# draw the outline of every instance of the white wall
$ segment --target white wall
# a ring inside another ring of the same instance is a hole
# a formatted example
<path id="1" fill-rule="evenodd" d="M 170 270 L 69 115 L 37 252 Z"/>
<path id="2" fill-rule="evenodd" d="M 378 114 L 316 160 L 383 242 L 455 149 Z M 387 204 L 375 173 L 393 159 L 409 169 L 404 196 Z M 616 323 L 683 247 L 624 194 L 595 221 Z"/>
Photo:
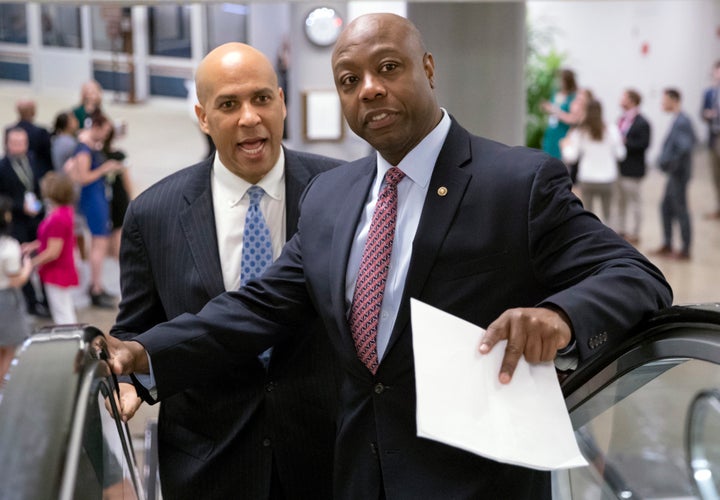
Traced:
<path id="1" fill-rule="evenodd" d="M 635 87 L 643 97 L 642 110 L 652 124 L 653 139 L 648 159 L 654 162 L 669 124 L 669 117 L 660 110 L 660 100 L 663 89 L 669 86 L 678 87 L 683 97 L 683 107 L 694 120 L 697 133 L 704 141 L 706 130 L 699 117 L 703 87 L 709 86 L 711 68 L 715 60 L 720 59 L 720 3 L 716 0 L 648 0 L 538 1 L 532 0 L 527 3 L 528 18 L 534 27 L 553 26 L 556 47 L 567 54 L 567 66 L 576 71 L 580 86 L 591 88 L 603 104 L 606 120 L 616 120 L 620 112 L 618 102 L 623 90 L 628 87 Z M 644 42 L 648 44 L 647 54 L 641 53 Z"/>

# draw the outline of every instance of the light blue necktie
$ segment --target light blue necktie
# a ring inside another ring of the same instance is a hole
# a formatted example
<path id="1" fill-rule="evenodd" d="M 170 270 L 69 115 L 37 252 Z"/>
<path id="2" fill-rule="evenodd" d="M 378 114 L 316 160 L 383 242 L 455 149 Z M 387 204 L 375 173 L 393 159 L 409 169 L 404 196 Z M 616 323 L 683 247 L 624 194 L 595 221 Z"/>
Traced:
<path id="1" fill-rule="evenodd" d="M 241 262 L 241 274 L 240 287 L 244 286 L 248 281 L 261 275 L 273 261 L 271 235 L 259 205 L 261 199 L 265 193 L 261 187 L 253 186 L 248 189 L 247 193 L 250 198 L 250 204 L 246 216 L 243 237 L 243 244 Z M 267 370 L 270 359 L 272 347 L 258 356 L 263 365 Z"/>
<path id="2" fill-rule="evenodd" d="M 246 215 L 243 237 L 243 242 L 241 266 L 241 278 L 240 285 L 244 286 L 248 281 L 261 275 L 272 262 L 272 244 L 270 232 L 259 206 L 260 201 L 265 192 L 260 186 L 251 186 L 247 192 L 250 199 L 250 205 Z"/>

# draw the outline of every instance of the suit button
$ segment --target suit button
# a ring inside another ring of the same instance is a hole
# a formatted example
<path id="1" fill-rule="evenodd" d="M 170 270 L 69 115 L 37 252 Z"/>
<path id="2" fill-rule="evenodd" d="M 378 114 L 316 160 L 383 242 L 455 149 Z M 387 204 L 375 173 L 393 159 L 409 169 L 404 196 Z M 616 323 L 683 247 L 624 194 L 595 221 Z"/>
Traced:
<path id="1" fill-rule="evenodd" d="M 375 442 L 371 442 L 369 443 L 371 451 L 371 452 L 373 455 L 377 455 L 377 446 Z"/>
<path id="2" fill-rule="evenodd" d="M 262 442 L 262 445 L 265 447 L 269 447 L 271 444 L 271 439 L 269 438 L 264 438 Z"/>
<path id="3" fill-rule="evenodd" d="M 265 387 L 266 392 L 271 392 L 274 390 L 275 384 L 272 382 L 270 382 L 266 384 Z"/>
<path id="4" fill-rule="evenodd" d="M 379 383 L 374 386 L 374 390 L 375 394 L 379 394 L 378 395 L 383 393 L 385 389 L 385 386 L 381 383 Z"/>

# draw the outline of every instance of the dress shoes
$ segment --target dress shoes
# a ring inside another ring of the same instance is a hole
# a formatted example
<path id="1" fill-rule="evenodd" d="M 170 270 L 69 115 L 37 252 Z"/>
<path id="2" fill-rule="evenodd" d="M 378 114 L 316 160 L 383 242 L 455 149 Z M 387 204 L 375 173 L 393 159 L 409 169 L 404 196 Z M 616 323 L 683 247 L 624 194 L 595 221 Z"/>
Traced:
<path id="1" fill-rule="evenodd" d="M 96 307 L 109 309 L 116 308 L 115 297 L 109 294 L 103 290 L 99 293 L 93 293 L 92 290 L 89 290 L 89 295 L 91 300 L 91 304 Z"/>
<path id="2" fill-rule="evenodd" d="M 690 259 L 690 255 L 689 251 L 685 250 L 673 253 L 672 257 L 676 260 L 681 261 L 689 261 Z"/>
<path id="3" fill-rule="evenodd" d="M 709 213 L 704 214 L 704 219 L 709 220 L 720 220 L 720 210 L 717 210 L 717 211 Z"/>

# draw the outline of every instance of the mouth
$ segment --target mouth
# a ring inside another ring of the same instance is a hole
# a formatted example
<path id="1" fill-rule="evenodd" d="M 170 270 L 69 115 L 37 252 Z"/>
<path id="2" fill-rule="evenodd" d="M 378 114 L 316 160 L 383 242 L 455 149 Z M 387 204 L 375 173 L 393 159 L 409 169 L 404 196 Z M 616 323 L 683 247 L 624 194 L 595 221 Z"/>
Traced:
<path id="1" fill-rule="evenodd" d="M 387 111 L 380 111 L 378 112 L 369 113 L 366 117 L 366 123 L 369 128 L 373 129 L 377 129 L 385 127 L 391 124 L 395 121 L 395 114 L 391 112 Z"/>
<path id="2" fill-rule="evenodd" d="M 240 150 L 244 153 L 248 155 L 255 155 L 260 154 L 263 150 L 267 139 L 261 138 L 253 138 L 242 141 L 237 144 Z"/>

